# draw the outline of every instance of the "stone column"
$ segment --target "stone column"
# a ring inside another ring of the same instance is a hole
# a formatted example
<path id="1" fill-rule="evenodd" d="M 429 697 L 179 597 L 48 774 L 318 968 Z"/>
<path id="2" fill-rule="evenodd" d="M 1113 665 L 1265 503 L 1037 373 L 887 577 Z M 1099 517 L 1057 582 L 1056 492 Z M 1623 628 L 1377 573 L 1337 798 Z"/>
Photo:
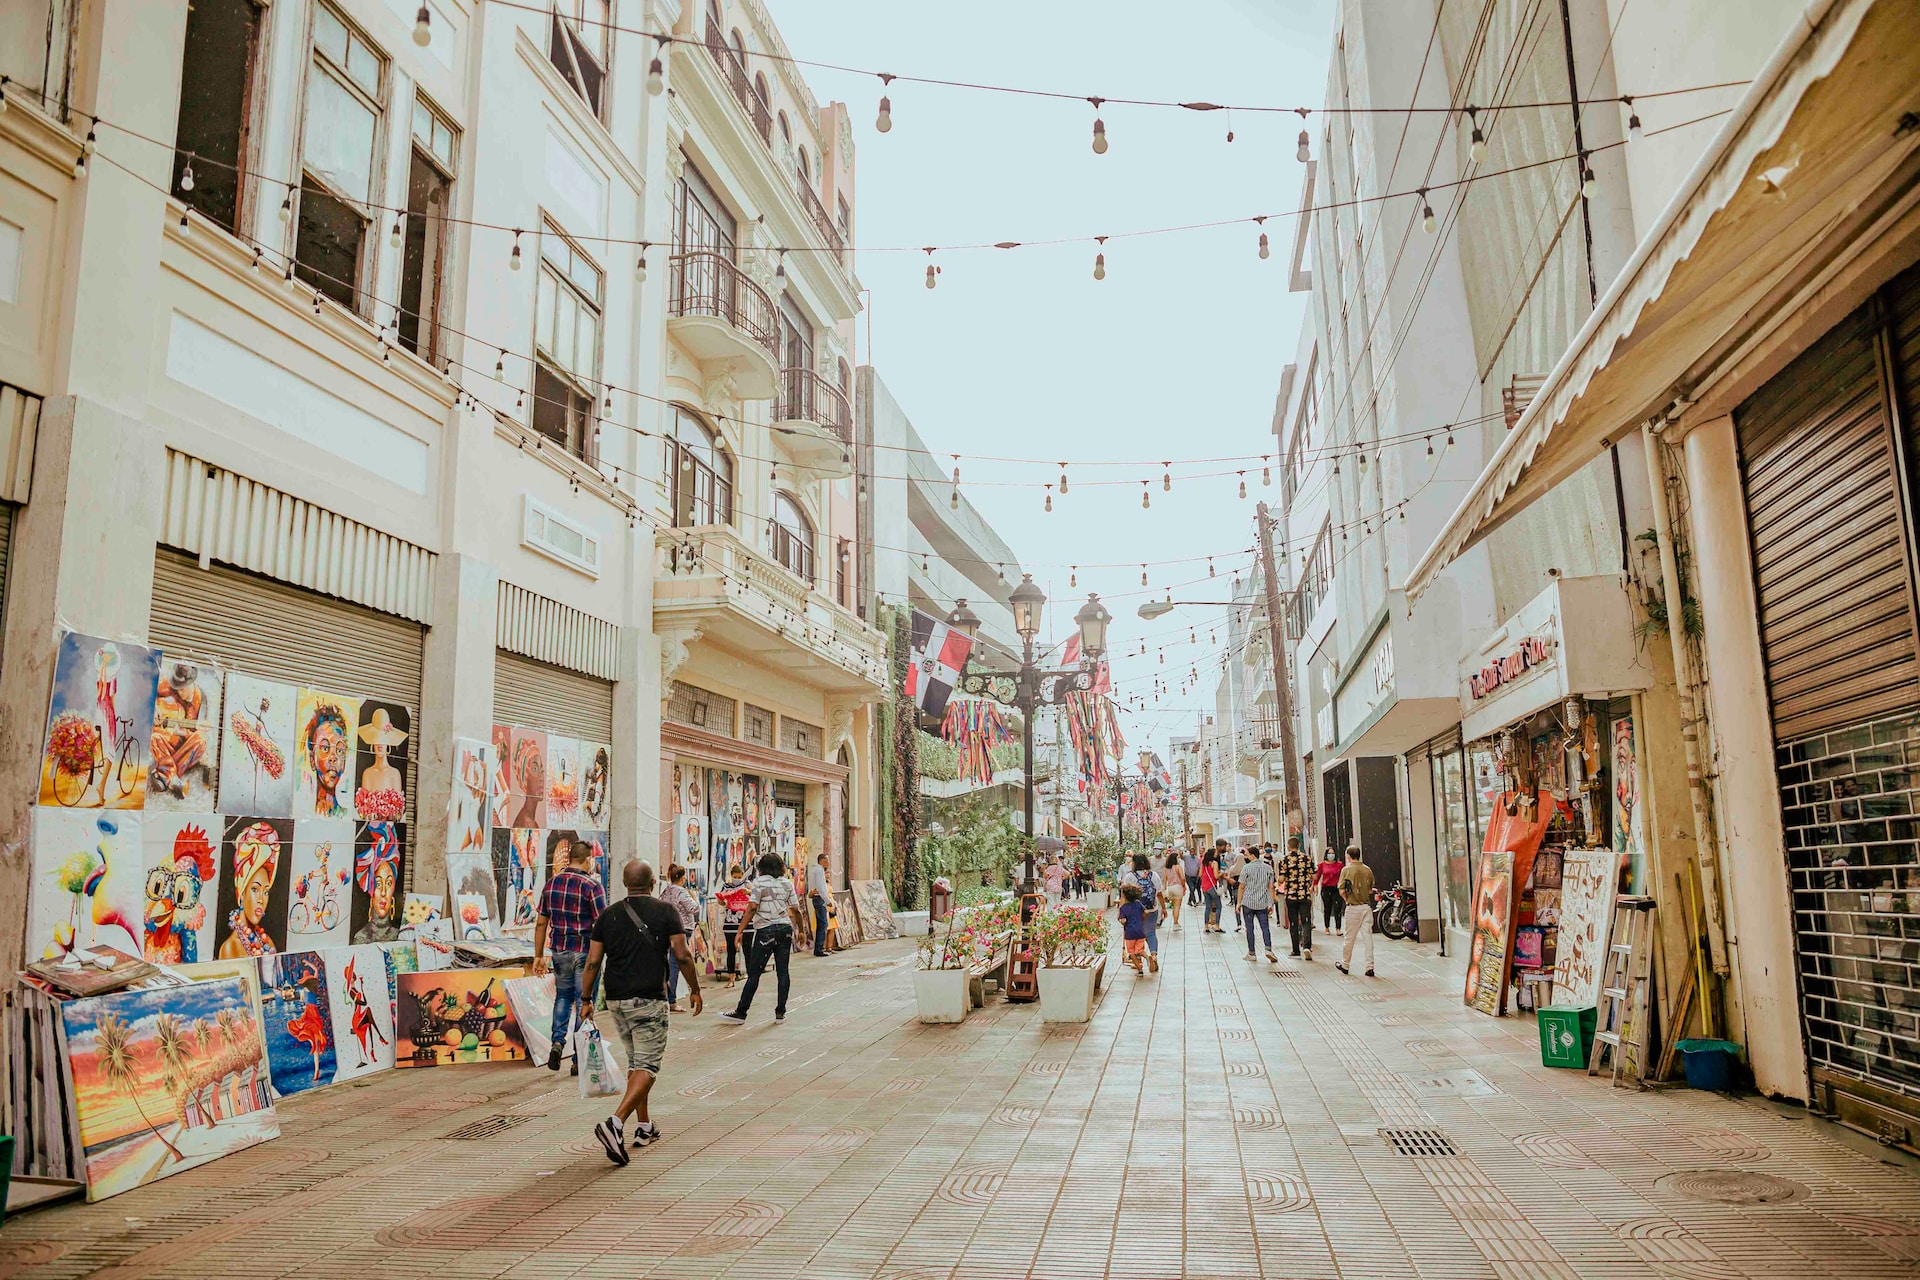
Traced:
<path id="1" fill-rule="evenodd" d="M 442 893 L 446 884 L 447 810 L 453 779 L 453 739 L 457 737 L 489 741 L 493 716 L 498 576 L 494 567 L 470 555 L 449 551 L 435 560 L 434 625 L 426 632 L 422 676 L 422 698 L 414 728 L 417 774 L 414 822 L 408 849 L 413 892 Z"/>

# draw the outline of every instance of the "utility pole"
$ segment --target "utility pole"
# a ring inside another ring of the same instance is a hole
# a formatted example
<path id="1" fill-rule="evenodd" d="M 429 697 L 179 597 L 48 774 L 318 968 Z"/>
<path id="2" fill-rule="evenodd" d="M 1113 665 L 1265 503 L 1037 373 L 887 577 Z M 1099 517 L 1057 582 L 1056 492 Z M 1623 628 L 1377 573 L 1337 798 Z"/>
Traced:
<path id="1" fill-rule="evenodd" d="M 1287 622 L 1282 610 L 1273 545 L 1272 524 L 1266 503 L 1260 502 L 1257 508 L 1258 535 L 1264 578 L 1264 592 L 1268 617 L 1270 650 L 1274 671 L 1276 702 L 1282 754 L 1282 773 L 1286 810 L 1286 823 L 1290 828 L 1293 812 L 1302 810 L 1296 776 L 1295 742 L 1292 715 L 1287 647 Z"/>

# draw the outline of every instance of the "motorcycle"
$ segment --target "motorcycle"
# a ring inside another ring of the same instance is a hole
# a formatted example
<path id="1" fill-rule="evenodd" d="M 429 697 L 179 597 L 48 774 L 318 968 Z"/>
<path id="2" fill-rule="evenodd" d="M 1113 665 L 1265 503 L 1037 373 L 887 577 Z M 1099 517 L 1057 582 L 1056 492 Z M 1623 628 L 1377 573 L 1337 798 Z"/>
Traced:
<path id="1" fill-rule="evenodd" d="M 1418 910 L 1415 890 L 1397 883 L 1388 890 L 1374 890 L 1374 930 L 1392 940 L 1419 936 Z"/>

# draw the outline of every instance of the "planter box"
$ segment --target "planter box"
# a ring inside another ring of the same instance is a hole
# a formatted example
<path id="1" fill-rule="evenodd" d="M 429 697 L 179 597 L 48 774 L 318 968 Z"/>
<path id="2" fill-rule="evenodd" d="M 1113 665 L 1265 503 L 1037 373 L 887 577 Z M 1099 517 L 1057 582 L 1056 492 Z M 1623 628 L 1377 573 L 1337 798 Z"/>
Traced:
<path id="1" fill-rule="evenodd" d="M 1043 1023 L 1084 1023 L 1090 1020 L 1095 986 L 1095 970 L 1091 968 L 1042 967 L 1038 973 L 1040 1003 Z"/>
<path id="2" fill-rule="evenodd" d="M 969 975 L 966 969 L 942 969 L 938 970 L 917 970 L 913 976 L 919 1022 L 926 1023 L 960 1023 L 969 1009 Z"/>

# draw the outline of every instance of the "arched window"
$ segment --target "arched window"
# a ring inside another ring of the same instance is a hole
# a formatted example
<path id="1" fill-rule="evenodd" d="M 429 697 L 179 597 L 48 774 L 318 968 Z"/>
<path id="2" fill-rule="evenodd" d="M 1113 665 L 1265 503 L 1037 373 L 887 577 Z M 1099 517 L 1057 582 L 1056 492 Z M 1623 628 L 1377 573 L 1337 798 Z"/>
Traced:
<path id="1" fill-rule="evenodd" d="M 755 95 L 761 104 L 770 104 L 770 97 L 767 79 L 763 73 L 756 73 L 753 82 Z"/>
<path id="2" fill-rule="evenodd" d="M 770 524 L 772 555 L 776 561 L 811 584 L 815 581 L 814 546 L 814 527 L 798 503 L 788 493 L 778 492 L 775 496 Z"/>
<path id="3" fill-rule="evenodd" d="M 839 358 L 837 367 L 839 383 L 843 393 L 851 402 L 854 392 L 852 370 L 846 358 Z"/>
<path id="4" fill-rule="evenodd" d="M 810 165 L 806 149 L 803 145 L 797 151 L 796 167 L 799 180 L 803 186 L 811 188 L 812 182 L 810 171 Z"/>
<path id="5" fill-rule="evenodd" d="M 672 434 L 666 442 L 666 465 L 668 470 L 674 526 L 681 527 L 731 523 L 734 465 L 718 435 L 696 413 L 678 404 L 671 406 Z"/>
<path id="6" fill-rule="evenodd" d="M 792 136 L 790 122 L 785 112 L 780 110 L 777 114 L 777 121 L 779 130 L 783 143 L 790 147 L 792 142 Z"/>

